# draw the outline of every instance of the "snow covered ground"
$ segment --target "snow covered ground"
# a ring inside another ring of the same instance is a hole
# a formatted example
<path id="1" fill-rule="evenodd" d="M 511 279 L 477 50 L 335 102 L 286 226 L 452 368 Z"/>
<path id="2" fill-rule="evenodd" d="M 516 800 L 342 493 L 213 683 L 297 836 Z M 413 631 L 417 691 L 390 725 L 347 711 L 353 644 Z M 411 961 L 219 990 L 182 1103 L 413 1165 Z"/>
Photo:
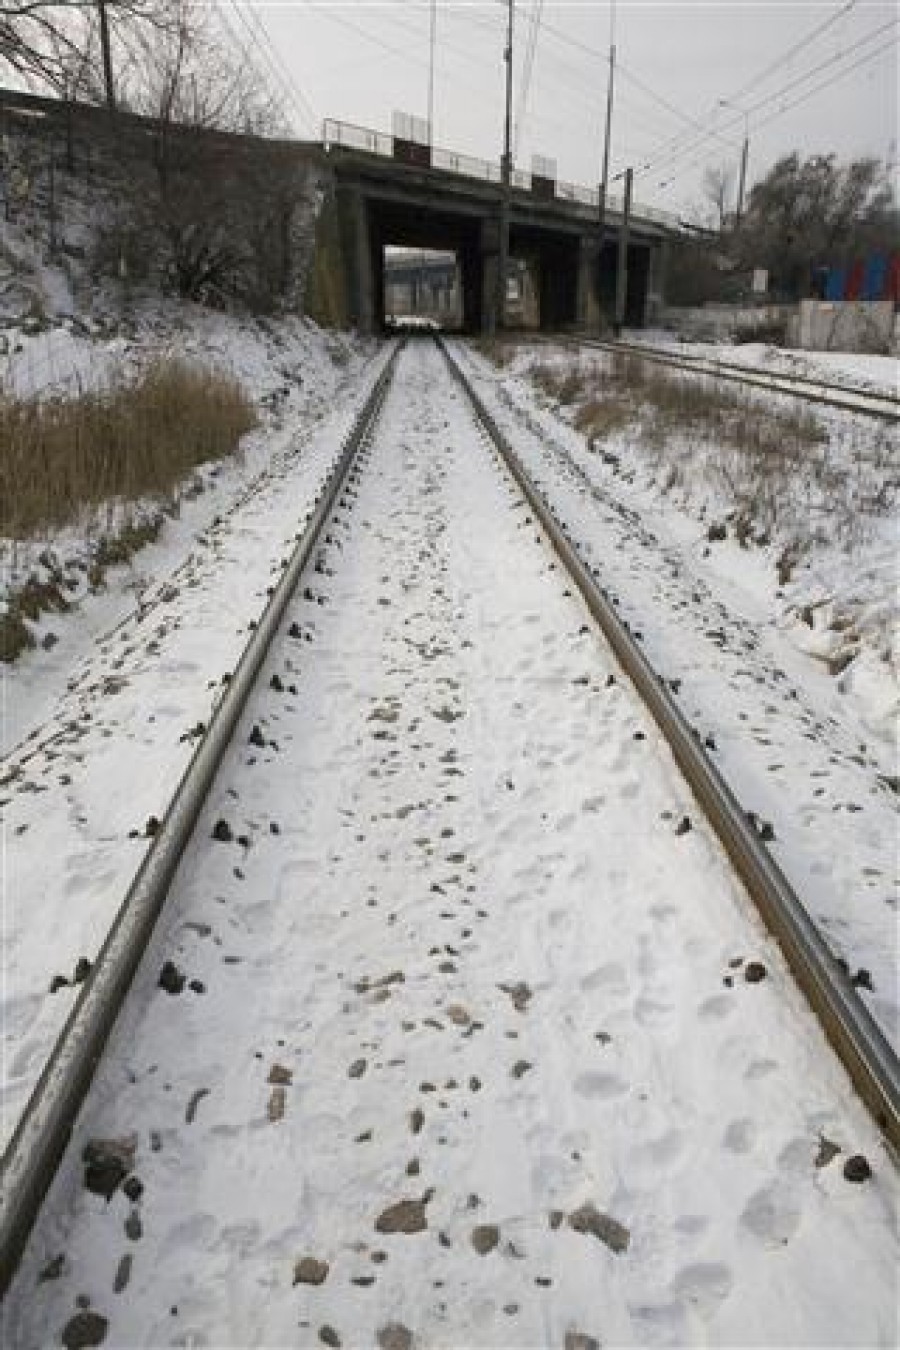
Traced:
<path id="1" fill-rule="evenodd" d="M 109 1344 L 590 1347 L 599 1345 L 895 1345 L 897 1337 L 896 1173 L 657 736 L 501 470 L 494 464 L 437 352 L 415 343 L 402 358 L 367 464 L 229 754 L 7 1309 L 10 1343 L 23 1348 L 102 1332 Z M 658 599 L 704 584 L 696 613 L 714 610 L 723 652 L 743 668 L 747 722 L 739 729 L 763 740 L 790 736 L 766 653 L 753 646 L 759 617 L 723 612 L 706 583 L 675 574 L 675 555 L 655 554 Z M 605 511 L 583 491 L 565 498 L 566 474 L 552 478 L 563 505 L 592 511 L 646 612 L 650 545 L 632 516 Z M 184 697 L 203 666 L 202 652 L 133 706 L 134 748 L 149 718 Z M 119 779 L 92 808 L 118 842 L 138 812 Z M 816 815 L 809 765 L 785 761 L 776 793 Z M 524 457 L 550 482 L 539 436 L 516 441 Z M 685 613 L 688 666 L 720 645 L 697 648 L 695 616 Z M 96 1159 L 119 1157 L 108 1200 Z M 875 1173 L 857 1184 L 849 1156 L 864 1154 Z M 29 770 L 29 781 L 51 783 L 61 766 Z M 729 694 L 706 715 L 730 724 Z M 178 706 L 167 721 L 174 734 L 193 714 Z M 253 556 L 261 534 L 247 525 L 245 557 Z M 138 651 L 136 630 L 108 646 Z"/>
<path id="2" fill-rule="evenodd" d="M 240 458 L 202 470 L 203 492 L 188 494 L 155 543 L 109 574 L 99 594 L 87 593 L 83 573 L 91 539 L 76 529 L 16 551 L 14 567 L 8 554 L 3 580 L 9 586 L 37 566 L 39 554 L 49 547 L 57 565 L 82 581 L 73 610 L 44 617 L 37 626 L 38 647 L 2 670 L 3 948 L 2 1033 L 3 1037 L 2 1136 L 7 1140 L 77 992 L 75 981 L 94 958 L 152 831 L 152 819 L 161 817 L 229 671 L 233 668 L 337 452 L 385 357 L 383 349 L 321 334 L 302 322 L 251 323 L 192 309 L 175 311 L 156 306 L 136 321 L 137 338 L 128 344 L 133 360 L 150 359 L 162 339 L 182 353 L 228 362 L 260 400 L 263 426 L 245 439 Z M 109 345 L 60 334 L 57 349 L 44 334 L 41 351 L 54 350 L 57 376 L 77 354 L 82 369 L 103 370 Z M 24 343 L 17 372 L 37 370 Z"/>

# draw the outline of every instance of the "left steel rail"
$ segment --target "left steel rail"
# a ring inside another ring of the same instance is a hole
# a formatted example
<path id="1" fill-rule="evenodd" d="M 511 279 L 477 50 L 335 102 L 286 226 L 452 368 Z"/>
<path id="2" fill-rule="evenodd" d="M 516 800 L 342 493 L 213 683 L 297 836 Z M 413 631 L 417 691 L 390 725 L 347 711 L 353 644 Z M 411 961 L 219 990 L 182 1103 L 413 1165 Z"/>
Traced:
<path id="1" fill-rule="evenodd" d="M 106 1044 L 152 934 L 219 767 L 303 571 L 314 550 L 358 452 L 374 426 L 389 387 L 400 346 L 395 347 L 342 446 L 340 454 L 321 489 L 298 542 L 238 664 L 205 733 L 179 783 L 161 825 L 132 882 L 88 978 L 62 1030 L 0 1162 L 0 1298 L 8 1289 L 45 1195 L 53 1179 Z"/>

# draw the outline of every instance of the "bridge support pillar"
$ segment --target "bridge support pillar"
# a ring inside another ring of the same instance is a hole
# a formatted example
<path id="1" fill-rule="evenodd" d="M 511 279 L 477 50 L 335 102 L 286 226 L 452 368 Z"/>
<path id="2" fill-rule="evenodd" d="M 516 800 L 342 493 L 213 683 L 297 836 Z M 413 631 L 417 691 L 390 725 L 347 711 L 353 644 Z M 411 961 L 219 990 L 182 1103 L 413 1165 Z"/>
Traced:
<path id="1" fill-rule="evenodd" d="M 651 326 L 660 322 L 664 305 L 665 285 L 668 263 L 669 246 L 667 240 L 663 240 L 650 250 L 645 317 L 645 322 Z"/>
<path id="2" fill-rule="evenodd" d="M 498 289 L 498 277 L 500 246 L 500 224 L 498 218 L 490 217 L 481 221 L 480 242 L 482 307 L 481 312 L 481 331 L 487 335 L 496 333 L 499 321 L 499 316 L 497 311 Z"/>
<path id="3" fill-rule="evenodd" d="M 593 237 L 582 237 L 579 247 L 577 285 L 577 323 L 582 330 L 592 333 L 600 333 L 602 326 L 602 318 L 599 291 L 600 251 L 600 239 Z"/>
<path id="4" fill-rule="evenodd" d="M 376 330 L 378 319 L 375 290 L 377 281 L 373 259 L 372 243 L 367 206 L 362 193 L 354 189 L 344 189 L 340 194 L 339 208 L 341 220 L 343 249 L 349 284 L 348 289 L 349 321 L 362 333 L 371 333 Z"/>

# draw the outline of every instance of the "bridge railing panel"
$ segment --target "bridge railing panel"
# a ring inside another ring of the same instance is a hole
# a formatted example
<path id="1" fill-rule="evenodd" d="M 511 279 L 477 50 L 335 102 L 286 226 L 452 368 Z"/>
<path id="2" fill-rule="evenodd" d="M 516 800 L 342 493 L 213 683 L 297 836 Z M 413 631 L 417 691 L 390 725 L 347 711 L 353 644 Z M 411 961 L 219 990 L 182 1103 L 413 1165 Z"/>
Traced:
<path id="1" fill-rule="evenodd" d="M 435 168 L 484 181 L 500 181 L 500 171 L 498 166 L 489 161 L 436 147 L 432 151 L 432 164 Z"/>
<path id="2" fill-rule="evenodd" d="M 393 153 L 393 137 L 352 124 L 327 118 L 323 126 L 323 144 L 326 149 L 334 145 L 390 157 Z"/>
<path id="3" fill-rule="evenodd" d="M 394 137 L 352 124 L 327 118 L 323 125 L 323 145 L 327 148 L 337 146 L 387 157 L 395 157 Z M 430 152 L 430 164 L 434 168 L 485 182 L 500 183 L 503 177 L 498 163 L 434 146 Z M 597 209 L 599 204 L 599 190 L 565 182 L 556 182 L 554 195 L 557 200 L 574 203 Z M 636 203 L 631 210 L 635 219 L 677 227 L 680 223 L 677 216 L 664 210 Z M 510 182 L 514 189 L 531 193 L 542 190 L 543 180 L 523 170 L 513 169 Z M 609 193 L 606 200 L 607 211 L 621 215 L 624 208 L 623 197 Z"/>

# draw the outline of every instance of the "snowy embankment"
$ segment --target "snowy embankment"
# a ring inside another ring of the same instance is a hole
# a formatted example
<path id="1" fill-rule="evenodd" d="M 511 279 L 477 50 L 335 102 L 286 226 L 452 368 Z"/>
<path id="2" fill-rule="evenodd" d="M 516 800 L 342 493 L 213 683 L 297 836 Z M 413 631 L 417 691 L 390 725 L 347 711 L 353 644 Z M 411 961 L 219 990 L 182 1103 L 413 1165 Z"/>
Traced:
<path id="1" fill-rule="evenodd" d="M 12 335 L 6 378 L 20 391 L 72 388 L 73 381 L 101 380 L 124 361 L 135 367 L 166 350 L 230 370 L 258 400 L 263 425 L 243 441 L 240 456 L 205 468 L 190 481 L 175 516 L 167 516 L 158 540 L 135 555 L 129 565 L 108 571 L 102 589 L 92 594 L 86 582 L 93 538 L 73 528 L 25 546 L 5 547 L 3 586 L 14 585 L 33 571 L 50 570 L 72 582 L 70 611 L 45 615 L 35 627 L 39 645 L 2 669 L 4 858 L 2 1023 L 4 1047 L 3 1136 L 8 1138 L 99 945 L 220 693 L 348 429 L 385 357 L 376 347 L 324 334 L 299 320 L 241 321 L 190 307 L 156 304 L 135 318 L 130 336 L 90 337 L 78 324 L 28 337 Z"/>
<path id="2" fill-rule="evenodd" d="M 745 548 L 733 537 L 710 543 L 708 522 L 724 519 L 724 504 L 693 464 L 703 461 L 700 446 L 674 446 L 682 472 L 677 491 L 667 490 L 668 465 L 647 459 L 638 426 L 619 431 L 590 449 L 583 436 L 537 394 L 528 376 L 533 361 L 572 362 L 571 349 L 549 353 L 521 351 L 502 374 L 469 349 L 458 348 L 486 401 L 526 466 L 546 492 L 642 642 L 651 663 L 669 685 L 746 809 L 752 811 L 772 850 L 893 1044 L 900 1040 L 896 913 L 897 766 L 893 735 L 896 700 L 895 630 L 897 602 L 888 585 L 896 570 L 896 523 L 892 516 L 878 523 L 875 537 L 845 553 L 839 542 L 817 547 L 782 588 L 775 573 L 780 543 Z M 835 677 L 820 657 L 825 644 L 846 640 L 846 627 L 827 628 L 827 616 L 851 610 L 863 640 L 853 661 Z M 813 603 L 828 569 L 840 586 L 828 605 L 815 608 L 811 629 L 797 615 Z M 872 620 L 871 632 L 860 621 L 863 614 Z"/>
<path id="3" fill-rule="evenodd" d="M 711 832 L 699 817 L 656 729 L 628 686 L 432 345 L 409 344 L 358 476 L 339 504 L 317 570 L 300 589 L 228 754 L 9 1301 L 9 1329 L 18 1346 L 65 1342 L 147 1345 L 599 1350 L 600 1345 L 892 1345 L 896 1340 L 896 1177 L 868 1120 Z"/>

